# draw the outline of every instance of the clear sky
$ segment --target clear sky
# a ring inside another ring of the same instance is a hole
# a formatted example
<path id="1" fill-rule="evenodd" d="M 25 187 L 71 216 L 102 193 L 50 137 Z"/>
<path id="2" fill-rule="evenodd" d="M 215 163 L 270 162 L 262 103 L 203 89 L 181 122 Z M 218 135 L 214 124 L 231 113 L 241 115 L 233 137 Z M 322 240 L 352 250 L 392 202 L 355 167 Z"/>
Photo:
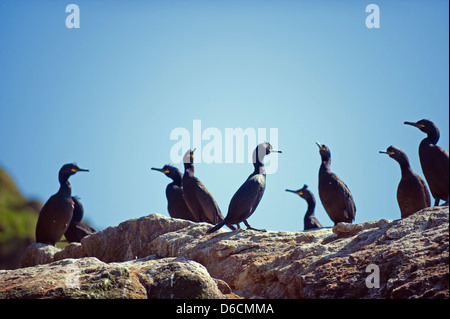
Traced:
<path id="1" fill-rule="evenodd" d="M 320 158 L 315 140 L 325 144 L 331 149 L 332 169 L 351 189 L 357 209 L 355 222 L 401 218 L 395 195 L 401 172 L 398 163 L 377 152 L 393 144 L 406 152 L 415 171 L 423 176 L 418 157 L 418 145 L 425 134 L 402 123 L 426 118 L 435 122 L 441 131 L 440 146 L 449 150 L 449 3 L 445 0 L 382 1 L 378 0 L 330 1 L 242 0 L 212 1 L 42 1 L 0 0 L 0 165 L 12 175 L 25 195 L 44 202 L 58 190 L 58 171 L 63 164 L 73 162 L 91 171 L 71 176 L 73 195 L 80 196 L 85 209 L 85 218 L 100 230 L 153 212 L 168 215 L 165 188 L 170 179 L 150 169 L 171 162 L 170 153 L 176 142 L 169 137 L 175 128 L 184 128 L 193 135 L 193 120 L 201 120 L 202 130 L 213 127 L 225 137 L 226 128 L 277 129 L 278 141 L 270 141 L 284 153 L 278 155 L 278 169 L 267 177 L 267 187 L 259 207 L 249 221 L 253 227 L 271 230 L 302 230 L 306 202 L 294 194 L 286 193 L 285 188 L 297 189 L 307 183 L 317 199 L 316 216 L 324 226 L 333 226 L 320 202 L 317 189 Z M 254 168 L 248 163 L 202 163 L 196 164 L 196 174 L 213 194 L 225 215 L 231 198 Z M 367 29 L 365 7 L 372 2 L 380 7 L 380 29 Z M 67 29 L 65 8 L 71 2 L 80 7 L 80 29 Z M 172 163 L 181 169 L 183 163 Z M 204 148 L 210 141 L 201 141 Z"/>

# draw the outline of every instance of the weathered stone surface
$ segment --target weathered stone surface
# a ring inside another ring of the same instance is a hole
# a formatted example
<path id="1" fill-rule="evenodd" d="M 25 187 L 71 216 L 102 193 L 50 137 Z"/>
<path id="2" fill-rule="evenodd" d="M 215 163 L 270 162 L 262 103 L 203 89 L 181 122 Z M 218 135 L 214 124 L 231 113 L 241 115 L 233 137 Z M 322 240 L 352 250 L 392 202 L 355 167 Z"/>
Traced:
<path id="1" fill-rule="evenodd" d="M 126 298 L 148 297 L 153 298 L 216 298 L 240 296 L 246 298 L 449 298 L 449 207 L 427 208 L 404 219 L 394 221 L 384 220 L 353 224 L 339 224 L 335 227 L 305 232 L 260 232 L 245 230 L 231 232 L 222 230 L 213 234 L 205 234 L 211 225 L 169 218 L 156 214 L 128 221 L 84 238 L 80 244 L 71 244 L 61 251 L 53 251 L 53 257 L 46 247 L 33 247 L 24 259 L 26 265 L 57 261 L 44 267 L 52 267 L 68 260 L 74 263 L 95 258 L 107 273 L 112 269 L 127 269 L 126 279 L 117 281 L 120 287 L 111 295 L 99 293 L 100 297 L 115 297 L 118 290 Z M 3 271 L 0 275 L 0 295 L 15 296 L 8 292 L 14 287 L 20 287 L 20 276 Z M 379 268 L 379 287 L 367 288 L 366 281 L 372 278 L 372 271 L 366 272 L 368 265 Z M 44 297 L 27 286 L 20 289 L 30 291 L 27 296 Z M 5 276 L 9 276 L 9 286 L 3 285 Z M 44 250 L 45 258 L 41 257 L 36 251 Z M 80 297 L 92 297 L 87 290 Z M 15 271 L 30 271 L 34 268 L 24 268 Z M 137 266 L 152 261 L 151 265 Z M 81 258 L 76 261 L 68 258 Z"/>
<path id="2" fill-rule="evenodd" d="M 161 259 L 152 256 L 142 259 L 119 263 L 105 263 L 94 257 L 90 257 L 78 259 L 66 259 L 47 264 L 7 271 L 0 271 L 0 298 L 131 298 L 135 299 L 150 298 L 200 298 L 226 298 L 219 289 L 216 283 L 209 275 L 206 269 L 198 263 L 180 258 L 165 258 Z"/>
<path id="3" fill-rule="evenodd" d="M 35 243 L 28 246 L 24 256 L 21 262 L 21 267 L 28 267 L 52 262 L 54 259 L 54 255 L 58 252 L 62 250 L 54 246 L 40 243 Z"/>

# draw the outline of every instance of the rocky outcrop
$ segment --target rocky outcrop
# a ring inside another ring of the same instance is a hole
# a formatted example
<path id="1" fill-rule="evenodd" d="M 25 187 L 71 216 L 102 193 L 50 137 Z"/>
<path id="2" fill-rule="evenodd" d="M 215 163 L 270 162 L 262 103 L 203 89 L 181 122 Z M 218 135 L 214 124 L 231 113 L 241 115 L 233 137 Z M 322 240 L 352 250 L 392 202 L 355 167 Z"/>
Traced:
<path id="1" fill-rule="evenodd" d="M 64 250 L 37 244 L 31 245 L 22 261 L 23 268 L 0 272 L 0 297 L 9 298 L 27 297 L 34 298 L 118 298 L 253 298 L 449 298 L 449 211 L 448 206 L 427 208 L 404 219 L 394 221 L 384 220 L 354 224 L 341 223 L 334 227 L 305 232 L 262 232 L 243 230 L 231 232 L 223 230 L 212 234 L 205 234 L 211 225 L 169 218 L 156 214 L 127 221 L 84 238 L 80 243 L 71 243 Z"/>
<path id="2" fill-rule="evenodd" d="M 130 298 L 134 299 L 153 298 L 223 298 L 227 297 L 218 289 L 218 283 L 211 278 L 205 268 L 198 263 L 181 258 L 167 258 L 161 259 L 151 256 L 147 258 L 118 263 L 105 263 L 94 257 L 89 257 L 78 259 L 65 259 L 48 264 L 8 271 L 0 271 L 1 282 L 0 295 L 5 298 Z"/>

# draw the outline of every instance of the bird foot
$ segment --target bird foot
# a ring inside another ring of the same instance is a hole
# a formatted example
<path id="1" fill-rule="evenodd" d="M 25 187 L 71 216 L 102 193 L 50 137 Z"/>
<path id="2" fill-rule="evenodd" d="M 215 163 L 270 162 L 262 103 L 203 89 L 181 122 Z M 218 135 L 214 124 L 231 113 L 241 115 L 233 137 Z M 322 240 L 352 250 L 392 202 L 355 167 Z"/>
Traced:
<path id="1" fill-rule="evenodd" d="M 247 227 L 247 230 L 252 230 L 262 232 L 267 232 L 267 230 L 263 229 L 258 229 L 251 227 Z"/>

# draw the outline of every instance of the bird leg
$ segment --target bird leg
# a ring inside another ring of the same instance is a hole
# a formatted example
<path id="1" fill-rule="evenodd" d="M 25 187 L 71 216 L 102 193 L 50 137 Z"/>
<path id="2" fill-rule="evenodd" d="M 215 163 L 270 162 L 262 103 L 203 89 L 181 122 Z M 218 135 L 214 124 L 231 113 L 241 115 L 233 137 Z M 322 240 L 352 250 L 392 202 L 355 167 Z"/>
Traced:
<path id="1" fill-rule="evenodd" d="M 434 206 L 439 206 L 440 199 L 439 198 L 435 198 L 435 201 Z"/>
<path id="2" fill-rule="evenodd" d="M 263 229 L 258 229 L 251 227 L 247 221 L 248 220 L 245 220 L 243 221 L 246 226 L 248 230 L 253 230 L 263 232 L 267 232 L 267 230 Z"/>

